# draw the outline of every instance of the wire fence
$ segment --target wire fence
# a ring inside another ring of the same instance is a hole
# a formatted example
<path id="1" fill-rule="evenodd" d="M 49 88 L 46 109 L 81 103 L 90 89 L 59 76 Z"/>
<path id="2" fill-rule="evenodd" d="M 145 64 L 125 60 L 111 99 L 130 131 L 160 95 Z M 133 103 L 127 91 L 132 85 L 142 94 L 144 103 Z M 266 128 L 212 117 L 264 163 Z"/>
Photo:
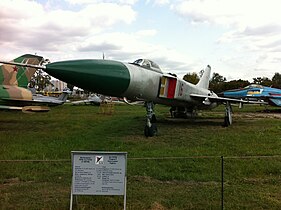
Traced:
<path id="1" fill-rule="evenodd" d="M 267 155 L 269 156 L 263 155 L 258 155 L 252 156 L 248 155 L 250 156 L 178 156 L 172 157 L 174 156 L 153 157 L 128 157 L 128 160 L 167 160 L 172 159 L 170 160 L 177 159 L 219 159 L 222 157 L 225 159 L 270 159 L 281 158 L 281 155 Z M 6 159 L 8 160 L 2 159 L 0 162 L 71 162 L 71 159 Z"/>
<path id="2" fill-rule="evenodd" d="M 210 192 L 216 194 L 205 199 L 215 200 L 217 208 L 238 209 L 236 208 L 251 209 L 281 209 L 281 204 L 278 198 L 280 198 L 281 190 L 280 183 L 281 185 L 281 155 L 257 155 L 253 156 L 186 156 L 173 157 L 169 156 L 159 157 L 128 157 L 128 177 L 147 176 L 162 180 L 178 180 L 184 182 L 192 181 L 192 183 L 201 183 L 202 185 L 198 184 L 191 190 L 199 190 L 201 186 L 203 191 L 208 188 L 203 183 L 213 183 L 213 187 Z M 0 160 L 0 163 L 51 163 L 67 163 L 71 164 L 71 159 L 35 159 L 31 160 L 25 159 L 20 159 L 16 160 Z M 194 193 L 194 197 L 199 194 Z M 189 200 L 188 202 L 194 202 Z"/>

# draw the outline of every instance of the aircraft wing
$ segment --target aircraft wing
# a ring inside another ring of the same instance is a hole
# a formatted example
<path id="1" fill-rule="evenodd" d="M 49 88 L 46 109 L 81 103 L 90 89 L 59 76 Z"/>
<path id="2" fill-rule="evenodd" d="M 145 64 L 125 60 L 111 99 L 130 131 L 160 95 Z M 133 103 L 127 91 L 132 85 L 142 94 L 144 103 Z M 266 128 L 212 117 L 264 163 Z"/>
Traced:
<path id="1" fill-rule="evenodd" d="M 27 106 L 42 105 L 55 106 L 63 104 L 63 101 L 55 101 L 47 100 L 37 99 L 36 97 L 31 100 L 14 99 L 12 98 L 3 98 L 0 100 L 8 102 L 10 104 L 15 105 L 20 107 Z"/>
<path id="2" fill-rule="evenodd" d="M 239 99 L 228 98 L 215 96 L 211 96 L 196 94 L 190 94 L 190 97 L 194 99 L 200 100 L 204 103 L 211 102 L 226 103 L 224 102 L 236 103 L 240 103 L 245 104 L 243 103 L 250 104 L 260 104 L 265 105 L 269 104 L 267 102 L 255 101 Z"/>
<path id="3" fill-rule="evenodd" d="M 65 102 L 57 99 L 53 99 L 46 96 L 42 97 L 39 97 L 33 96 L 33 100 L 31 101 L 32 103 L 41 104 L 45 104 L 49 106 L 54 106 L 61 105 Z"/>
<path id="4" fill-rule="evenodd" d="M 280 107 L 281 105 L 281 95 L 279 94 L 271 94 L 273 95 L 269 95 L 255 96 L 253 95 L 249 96 L 245 96 L 241 98 L 244 100 L 253 102 L 255 101 L 259 103 L 267 105 L 276 106 Z M 260 101 L 264 101 L 265 102 L 260 102 Z"/>
<path id="5" fill-rule="evenodd" d="M 73 105 L 77 105 L 90 103 L 90 101 L 88 100 L 80 100 L 78 101 L 74 101 L 70 103 Z"/>
<path id="6" fill-rule="evenodd" d="M 100 105 L 101 101 L 87 99 L 86 100 L 74 101 L 70 103 L 73 105 L 78 105 L 82 104 L 89 105 L 87 104 L 92 105 Z"/>
<path id="7" fill-rule="evenodd" d="M 43 106 L 25 106 L 21 107 L 15 106 L 10 106 L 0 105 L 0 109 L 11 110 L 20 110 L 25 113 L 40 112 L 46 112 L 50 111 L 49 107 Z"/>
<path id="8" fill-rule="evenodd" d="M 0 105 L 0 109 L 14 110 L 22 110 L 22 107 L 12 106 L 10 106 Z"/>

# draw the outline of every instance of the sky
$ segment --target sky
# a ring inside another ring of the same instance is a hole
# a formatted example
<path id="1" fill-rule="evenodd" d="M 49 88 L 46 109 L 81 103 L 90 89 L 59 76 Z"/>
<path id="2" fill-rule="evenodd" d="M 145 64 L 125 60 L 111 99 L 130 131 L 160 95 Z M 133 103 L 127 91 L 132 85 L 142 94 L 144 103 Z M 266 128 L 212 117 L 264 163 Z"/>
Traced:
<path id="1" fill-rule="evenodd" d="M 126 62 L 132 62 L 137 59 L 144 58 L 152 60 L 158 64 L 164 72 L 176 73 L 181 79 L 186 73 L 198 72 L 209 64 L 214 72 L 226 77 L 227 81 L 238 79 L 253 81 L 252 79 L 258 77 L 267 77 L 271 79 L 275 73 L 281 71 L 281 0 L 275 0 L 60 0 L 0 0 L 0 60 L 10 60 L 26 53 L 37 54 L 49 59 L 53 62 L 62 60 L 83 59 L 102 59 L 103 52 L 106 58 Z"/>

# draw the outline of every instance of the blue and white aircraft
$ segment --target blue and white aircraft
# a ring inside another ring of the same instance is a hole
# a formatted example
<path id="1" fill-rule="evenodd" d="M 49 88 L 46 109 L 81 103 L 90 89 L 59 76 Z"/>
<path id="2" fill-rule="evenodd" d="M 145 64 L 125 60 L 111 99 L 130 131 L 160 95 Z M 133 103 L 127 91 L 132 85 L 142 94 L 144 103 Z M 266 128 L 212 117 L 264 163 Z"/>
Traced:
<path id="1" fill-rule="evenodd" d="M 229 98 L 242 99 L 254 100 L 259 101 L 263 101 L 267 103 L 272 106 L 281 106 L 281 89 L 273 88 L 265 86 L 255 84 L 251 84 L 251 85 L 245 87 L 241 89 L 228 90 L 222 93 L 221 96 Z"/>

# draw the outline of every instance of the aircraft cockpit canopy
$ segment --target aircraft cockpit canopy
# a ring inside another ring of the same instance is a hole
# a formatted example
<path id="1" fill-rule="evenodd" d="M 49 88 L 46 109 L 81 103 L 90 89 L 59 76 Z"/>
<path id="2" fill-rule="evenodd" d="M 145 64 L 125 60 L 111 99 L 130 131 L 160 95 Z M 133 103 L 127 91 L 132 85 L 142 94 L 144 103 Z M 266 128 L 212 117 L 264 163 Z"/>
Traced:
<path id="1" fill-rule="evenodd" d="M 261 85 L 255 84 L 251 84 L 247 86 L 243 89 L 256 88 L 263 88 L 263 86 Z"/>
<path id="2" fill-rule="evenodd" d="M 152 61 L 147 59 L 139 59 L 135 61 L 131 64 L 134 64 L 150 70 L 155 71 L 161 73 L 162 73 L 161 69 L 160 69 L 159 65 Z"/>

